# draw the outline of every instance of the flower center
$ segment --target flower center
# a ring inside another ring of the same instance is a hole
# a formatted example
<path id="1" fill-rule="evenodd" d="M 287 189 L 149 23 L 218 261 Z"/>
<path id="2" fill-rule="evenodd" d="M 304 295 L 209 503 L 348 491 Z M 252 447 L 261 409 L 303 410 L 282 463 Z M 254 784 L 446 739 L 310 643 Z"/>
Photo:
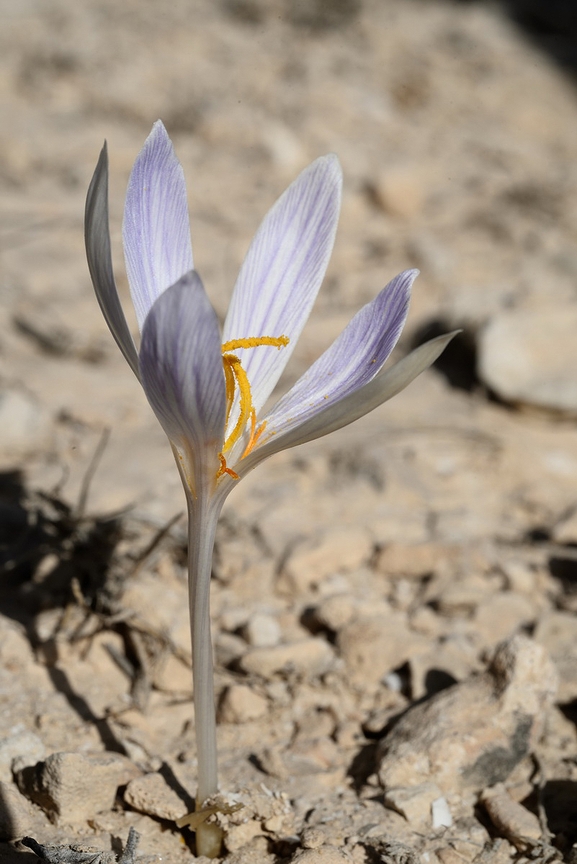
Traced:
<path id="1" fill-rule="evenodd" d="M 275 347 L 279 350 L 289 344 L 289 338 L 285 336 L 275 337 L 262 336 L 231 340 L 223 343 L 222 348 L 227 405 L 225 425 L 227 426 L 238 389 L 239 399 L 239 415 L 233 428 L 225 440 L 222 453 L 219 455 L 220 467 L 217 473 L 217 478 L 226 473 L 238 480 L 238 475 L 231 469 L 227 467 L 225 455 L 234 445 L 242 435 L 249 420 L 251 427 L 249 440 L 241 458 L 251 452 L 266 427 L 266 420 L 257 427 L 256 412 L 253 403 L 250 382 L 239 357 L 232 352 L 239 349 L 246 349 L 264 346 Z"/>

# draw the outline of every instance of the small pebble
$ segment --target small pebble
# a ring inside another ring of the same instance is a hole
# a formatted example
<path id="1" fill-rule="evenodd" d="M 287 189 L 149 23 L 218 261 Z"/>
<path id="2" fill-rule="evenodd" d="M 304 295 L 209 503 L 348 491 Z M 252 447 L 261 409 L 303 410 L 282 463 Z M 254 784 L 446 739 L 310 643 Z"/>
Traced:
<path id="1" fill-rule="evenodd" d="M 495 828 L 514 844 L 518 850 L 523 851 L 528 847 L 528 840 L 540 840 L 542 832 L 537 817 L 522 805 L 511 798 L 503 784 L 499 783 L 492 787 L 484 790 L 481 796 L 481 800 Z"/>
<path id="2" fill-rule="evenodd" d="M 232 685 L 225 690 L 220 702 L 218 713 L 220 723 L 244 723 L 265 716 L 268 710 L 268 702 L 266 698 L 256 693 L 249 687 L 245 685 Z"/>
<path id="3" fill-rule="evenodd" d="M 309 827 L 303 832 L 301 842 L 304 849 L 316 849 L 324 844 L 326 837 L 325 833 L 318 827 Z"/>
<path id="4" fill-rule="evenodd" d="M 124 801 L 134 809 L 141 813 L 155 817 L 175 821 L 184 815 L 187 811 L 186 805 L 169 785 L 160 773 L 154 772 L 134 779 L 129 782 L 124 793 Z"/>
<path id="5" fill-rule="evenodd" d="M 335 847 L 330 845 L 322 845 L 316 848 L 305 849 L 298 851 L 294 857 L 290 859 L 290 864 L 340 864 L 349 863 L 349 859 Z"/>
<path id="6" fill-rule="evenodd" d="M 332 648 L 323 638 L 310 638 L 287 644 L 275 646 L 271 648 L 255 648 L 247 652 L 240 660 L 240 666 L 245 672 L 259 675 L 266 679 L 270 679 L 278 673 L 291 671 L 301 675 L 317 676 L 326 673 L 332 665 L 334 658 L 334 652 Z"/>
<path id="7" fill-rule="evenodd" d="M 281 629 L 277 619 L 271 615 L 258 613 L 251 616 L 244 628 L 243 634 L 247 640 L 248 644 L 254 647 L 269 647 L 277 645 L 280 641 L 281 635 Z"/>
<path id="8" fill-rule="evenodd" d="M 453 823 L 451 812 L 446 798 L 442 796 L 434 800 L 431 805 L 432 821 L 432 826 L 434 830 L 441 827 L 451 827 Z"/>

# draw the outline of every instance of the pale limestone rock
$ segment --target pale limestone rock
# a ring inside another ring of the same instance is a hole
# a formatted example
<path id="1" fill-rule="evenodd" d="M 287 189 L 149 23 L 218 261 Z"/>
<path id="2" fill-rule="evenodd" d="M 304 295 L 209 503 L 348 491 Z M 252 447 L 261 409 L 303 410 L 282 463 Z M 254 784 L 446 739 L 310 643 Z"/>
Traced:
<path id="1" fill-rule="evenodd" d="M 359 567 L 370 558 L 373 550 L 373 542 L 367 531 L 359 527 L 352 527 L 328 532 L 312 544 L 299 547 L 290 555 L 284 567 L 283 580 L 289 589 L 298 593 L 307 591 L 320 583 L 333 573 L 352 571 Z"/>
<path id="2" fill-rule="evenodd" d="M 337 642 L 339 652 L 345 662 L 348 674 L 353 682 L 375 685 L 389 672 L 405 662 L 413 656 L 426 650 L 429 646 L 429 642 L 426 638 L 410 629 L 404 616 L 392 613 L 385 616 L 366 617 L 355 619 L 339 631 Z"/>
<path id="3" fill-rule="evenodd" d="M 554 526 L 553 533 L 553 538 L 557 543 L 568 544 L 577 542 L 577 510 Z"/>
<path id="4" fill-rule="evenodd" d="M 390 600 L 395 609 L 401 611 L 406 612 L 416 605 L 420 587 L 419 583 L 414 580 L 403 577 L 395 580 L 391 586 L 390 595 Z"/>
<path id="5" fill-rule="evenodd" d="M 320 625 L 336 632 L 338 631 L 351 620 L 355 612 L 355 595 L 348 593 L 341 593 L 339 594 L 334 594 L 323 599 L 315 609 L 314 614 L 315 619 Z"/>
<path id="6" fill-rule="evenodd" d="M 385 791 L 397 787 L 411 787 L 426 782 L 435 782 L 444 795 L 476 791 L 506 779 L 517 763 L 531 751 L 543 731 L 548 709 L 552 706 L 557 691 L 557 677 L 554 667 L 543 648 L 524 636 L 516 636 L 498 646 L 488 671 L 479 675 L 474 675 L 408 710 L 379 745 L 377 756 L 379 779 Z"/>
<path id="7" fill-rule="evenodd" d="M 449 828 L 452 826 L 453 822 L 451 811 L 447 800 L 443 795 L 433 801 L 431 805 L 431 819 L 433 829 L 443 828 L 441 827 Z"/>
<path id="8" fill-rule="evenodd" d="M 45 747 L 40 738 L 34 733 L 28 730 L 23 730 L 0 740 L 0 781 L 12 782 L 12 768 L 20 769 L 37 763 L 45 757 Z"/>
<path id="9" fill-rule="evenodd" d="M 218 796 L 214 799 L 217 804 L 221 802 L 221 810 L 216 817 L 219 825 L 223 828 L 225 847 L 232 852 L 237 852 L 251 845 L 251 841 L 270 832 L 287 835 L 294 830 L 294 814 L 287 795 L 280 793 L 274 793 L 262 783 L 257 787 L 246 788 L 235 794 Z"/>
<path id="10" fill-rule="evenodd" d="M 356 598 L 355 607 L 355 617 L 350 621 L 356 620 L 377 618 L 386 619 L 397 614 L 388 600 L 372 596 L 370 597 L 362 596 Z M 402 613 L 399 617 L 404 619 L 405 617 Z M 371 576 L 367 575 L 367 580 L 372 577 L 372 573 Z M 360 580 L 361 587 L 364 580 Z"/>
<path id="11" fill-rule="evenodd" d="M 377 570 L 391 576 L 403 576 L 417 579 L 452 565 L 461 553 L 458 547 L 444 544 L 428 543 L 409 544 L 397 543 L 390 543 L 382 548 L 379 553 L 375 565 Z"/>
<path id="12" fill-rule="evenodd" d="M 272 615 L 261 613 L 254 613 L 246 623 L 243 629 L 243 634 L 246 640 L 251 647 L 268 647 L 277 645 L 280 641 L 281 637 L 281 629 L 277 618 Z"/>
<path id="13" fill-rule="evenodd" d="M 245 846 L 256 837 L 263 834 L 263 830 L 260 821 L 256 819 L 249 819 L 237 825 L 232 825 L 227 829 L 225 837 L 225 843 L 226 847 L 229 852 L 234 852 Z"/>
<path id="14" fill-rule="evenodd" d="M 524 626 L 534 622 L 537 613 L 534 606 L 527 597 L 511 592 L 500 592 L 485 599 L 476 609 L 473 618 L 476 627 L 487 645 L 493 646 L 514 633 Z"/>
<path id="15" fill-rule="evenodd" d="M 260 718 L 266 715 L 268 708 L 268 702 L 266 698 L 260 695 L 246 685 L 230 685 L 224 692 L 219 705 L 218 713 L 220 722 L 239 724 Z"/>
<path id="16" fill-rule="evenodd" d="M 480 334 L 478 369 L 481 379 L 503 399 L 511 402 L 532 404 L 540 407 L 577 414 L 577 378 L 574 373 L 577 363 L 577 342 L 574 337 L 577 327 L 577 304 L 543 304 L 532 308 L 507 310 L 498 313 Z"/>
<path id="17" fill-rule="evenodd" d="M 0 446 L 2 451 L 12 455 L 16 454 L 20 455 L 47 448 L 50 442 L 51 428 L 51 419 L 48 413 L 33 396 L 24 390 L 18 389 L 5 389 L 0 391 Z"/>
<path id="18" fill-rule="evenodd" d="M 426 852 L 421 856 L 410 846 L 390 836 L 385 826 L 375 825 L 366 835 L 365 845 L 374 855 L 378 855 L 378 860 L 386 864 L 438 864 L 438 860 L 432 851 Z"/>
<path id="19" fill-rule="evenodd" d="M 386 790 L 384 798 L 386 805 L 404 816 L 411 825 L 421 829 L 430 828 L 432 824 L 432 803 L 442 797 L 441 790 L 434 782 L 425 782 L 409 787 L 393 787 Z"/>
<path id="20" fill-rule="evenodd" d="M 23 626 L 0 614 L 0 664 L 5 668 L 18 672 L 22 670 L 34 662 L 34 653 L 30 644 L 30 640 L 26 636 Z"/>
<path id="21" fill-rule="evenodd" d="M 259 767 L 269 776 L 281 779 L 285 779 L 289 776 L 289 772 L 280 751 L 275 748 L 265 748 L 259 755 Z"/>
<path id="22" fill-rule="evenodd" d="M 224 608 L 219 614 L 219 625 L 224 631 L 233 632 L 245 626 L 250 615 L 250 610 L 239 606 L 233 606 L 228 608 Z"/>
<path id="23" fill-rule="evenodd" d="M 447 846 L 435 851 L 436 859 L 442 864 L 463 864 L 463 856 L 450 846 Z M 432 861 L 427 861 L 427 864 L 432 864 Z"/>
<path id="24" fill-rule="evenodd" d="M 30 803 L 12 783 L 0 781 L 0 841 L 12 841 L 44 829 L 47 822 L 41 811 Z"/>
<path id="25" fill-rule="evenodd" d="M 462 579 L 448 583 L 441 593 L 438 598 L 438 608 L 441 613 L 448 616 L 470 613 L 487 597 L 491 595 L 492 588 L 487 580 L 478 575 L 473 574 Z"/>
<path id="26" fill-rule="evenodd" d="M 155 688 L 165 692 L 184 694 L 188 696 L 192 696 L 193 687 L 192 682 L 192 669 L 173 654 L 168 654 L 165 658 L 154 671 L 154 684 Z"/>
<path id="27" fill-rule="evenodd" d="M 219 663 L 226 666 L 246 653 L 247 647 L 245 640 L 234 634 L 221 631 L 215 634 L 214 645 L 215 655 Z"/>
<path id="28" fill-rule="evenodd" d="M 356 750 L 363 741 L 364 737 L 364 733 L 361 729 L 358 721 L 351 720 L 349 721 L 345 720 L 336 727 L 335 734 L 335 739 L 341 751 L 349 749 Z"/>
<path id="29" fill-rule="evenodd" d="M 300 850 L 290 859 L 290 864 L 350 864 L 350 859 L 345 856 L 340 850 L 333 846 L 329 845 L 322 845 L 316 848 Z"/>
<path id="30" fill-rule="evenodd" d="M 236 851 L 229 854 L 226 858 L 227 864 L 275 864 L 277 857 L 272 853 L 268 851 L 268 839 L 264 836 L 256 836 L 253 840 Z M 204 859 L 203 864 L 209 864 L 210 859 Z M 200 864 L 201 859 L 196 859 Z"/>
<path id="31" fill-rule="evenodd" d="M 124 793 L 124 801 L 131 807 L 141 813 L 158 818 L 175 821 L 187 813 L 186 806 L 177 794 L 168 784 L 160 773 L 154 772 L 135 778 L 129 782 Z"/>
<path id="32" fill-rule="evenodd" d="M 304 710 L 305 701 L 308 697 L 304 694 L 303 704 L 301 710 L 297 709 L 299 714 L 296 724 L 296 734 L 294 738 L 294 742 L 326 736 L 332 736 L 335 730 L 336 724 L 334 709 L 324 710 L 319 710 L 318 706 Z M 311 694 L 314 701 L 314 694 Z"/>
<path id="33" fill-rule="evenodd" d="M 387 213 L 395 217 L 406 219 L 413 219 L 420 213 L 424 205 L 425 193 L 421 171 L 412 166 L 402 166 L 380 172 L 371 184 L 372 194 L 374 202 Z"/>
<path id="34" fill-rule="evenodd" d="M 65 752 L 51 754 L 44 762 L 21 769 L 16 775 L 20 790 L 43 809 L 53 822 L 72 824 L 82 822 L 99 812 L 112 809 L 118 787 L 127 783 L 141 772 L 125 757 L 114 753 L 85 754 Z"/>
<path id="35" fill-rule="evenodd" d="M 323 674 L 330 669 L 334 661 L 334 652 L 331 646 L 322 638 L 310 638 L 287 644 L 275 646 L 271 648 L 256 648 L 248 651 L 239 661 L 241 669 L 248 673 L 259 675 L 266 679 L 270 679 L 278 673 L 287 672 L 293 672 L 298 675 L 315 677 Z"/>
<path id="36" fill-rule="evenodd" d="M 288 707 L 291 703 L 291 695 L 290 690 L 286 682 L 279 679 L 274 679 L 266 683 L 266 693 L 276 706 Z"/>
<path id="37" fill-rule="evenodd" d="M 280 814 L 276 814 L 262 821 L 263 827 L 269 832 L 273 834 L 277 834 L 282 833 L 285 827 L 285 817 Z"/>
<path id="38" fill-rule="evenodd" d="M 332 739 L 326 736 L 316 738 L 300 740 L 295 743 L 284 757 L 284 762 L 291 776 L 315 774 L 331 770 L 338 764 L 339 758 L 338 747 Z"/>
<path id="39" fill-rule="evenodd" d="M 419 699 L 426 695 L 431 694 L 443 688 L 435 684 L 446 686 L 445 679 L 449 676 L 456 681 L 465 680 L 472 672 L 480 670 L 476 646 L 466 639 L 457 637 L 443 641 L 431 650 L 418 654 L 409 660 L 411 675 L 411 694 L 413 699 Z"/>
<path id="40" fill-rule="evenodd" d="M 307 154 L 303 143 L 289 126 L 279 121 L 268 120 L 261 130 L 262 141 L 273 162 L 287 171 L 287 175 L 297 171 L 307 164 Z"/>
<path id="41" fill-rule="evenodd" d="M 544 614 L 539 621 L 534 633 L 535 640 L 549 651 L 559 674 L 560 682 L 558 699 L 560 703 L 567 703 L 577 698 L 577 617 L 572 613 L 560 611 L 551 611 Z"/>
<path id="42" fill-rule="evenodd" d="M 326 839 L 326 835 L 318 826 L 312 826 L 305 829 L 302 834 L 301 841 L 302 847 L 305 849 L 316 849 L 323 845 Z"/>
<path id="43" fill-rule="evenodd" d="M 518 593 L 531 595 L 536 590 L 537 578 L 535 570 L 525 561 L 514 559 L 500 562 L 500 566 L 507 580 L 507 585 L 510 590 Z"/>
<path id="44" fill-rule="evenodd" d="M 155 573 L 141 572 L 137 580 L 128 581 L 122 599 L 123 606 L 132 612 L 154 632 L 162 634 L 170 634 L 170 638 L 185 654 L 190 655 L 190 630 L 188 606 L 188 591 L 186 583 L 175 576 L 161 579 Z"/>
<path id="45" fill-rule="evenodd" d="M 421 633 L 431 638 L 435 638 L 441 635 L 445 624 L 440 616 L 428 606 L 419 606 L 410 617 L 410 624 L 412 629 L 416 632 Z"/>
<path id="46" fill-rule="evenodd" d="M 110 353 L 110 344 L 99 328 L 93 329 L 94 321 L 89 297 L 83 295 L 82 300 L 58 306 L 43 299 L 32 301 L 24 297 L 20 299 L 13 320 L 16 330 L 42 353 L 63 358 L 72 358 L 90 363 L 99 363 Z"/>
<path id="47" fill-rule="evenodd" d="M 425 273 L 430 274 L 435 280 L 440 280 L 446 284 L 452 282 L 452 275 L 454 262 L 447 246 L 443 245 L 433 233 L 425 230 L 420 230 L 411 234 L 408 240 L 407 248 L 417 267 Z"/>
<path id="48" fill-rule="evenodd" d="M 225 542 L 217 542 L 213 563 L 213 571 L 220 583 L 227 584 L 240 577 L 247 582 L 253 581 L 268 587 L 274 575 L 274 562 L 271 558 L 263 557 L 262 552 L 245 538 L 230 538 Z"/>
<path id="49" fill-rule="evenodd" d="M 397 490 L 399 495 L 395 502 L 395 506 L 374 515 L 368 520 L 367 525 L 378 546 L 393 544 L 419 545 L 426 542 L 430 535 L 427 525 L 427 511 L 422 507 L 422 503 L 416 496 L 412 496 L 405 487 L 398 486 Z M 397 500 L 403 496 L 403 501 Z"/>
<path id="50" fill-rule="evenodd" d="M 484 790 L 480 798 L 495 828 L 516 846 L 517 850 L 524 850 L 531 847 L 530 839 L 536 841 L 541 838 L 542 833 L 538 818 L 521 804 L 511 798 L 503 784 L 501 783 Z"/>

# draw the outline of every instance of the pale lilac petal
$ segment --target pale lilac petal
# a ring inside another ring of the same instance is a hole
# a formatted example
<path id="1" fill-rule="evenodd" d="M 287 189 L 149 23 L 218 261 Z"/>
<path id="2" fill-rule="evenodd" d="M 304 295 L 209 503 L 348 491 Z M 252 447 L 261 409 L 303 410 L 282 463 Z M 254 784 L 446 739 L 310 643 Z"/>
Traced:
<path id="1" fill-rule="evenodd" d="M 157 120 L 136 160 L 130 176 L 125 203 L 123 234 L 125 260 L 131 294 L 140 330 L 152 305 L 161 293 L 193 268 L 193 261 L 184 173 L 162 122 Z"/>
<path id="2" fill-rule="evenodd" d="M 267 214 L 251 244 L 238 278 L 224 327 L 223 341 L 247 337 L 288 337 L 290 341 L 286 348 L 260 347 L 235 351 L 241 359 L 251 384 L 254 405 L 258 413 L 274 388 L 294 348 L 314 302 L 325 273 L 333 246 L 340 208 L 342 177 L 338 160 L 334 154 L 315 160 L 287 189 Z"/>
<path id="3" fill-rule="evenodd" d="M 85 213 L 85 244 L 89 270 L 99 305 L 111 332 L 118 345 L 134 372 L 138 376 L 138 356 L 119 298 L 113 274 L 109 228 L 108 205 L 108 161 L 106 144 L 104 144 L 87 194 Z"/>
<path id="4" fill-rule="evenodd" d="M 291 426 L 287 431 L 279 430 L 277 434 L 267 437 L 268 427 L 257 447 L 234 468 L 242 477 L 263 460 L 272 454 L 324 436 L 349 424 L 373 410 L 400 392 L 437 359 L 450 341 L 459 331 L 453 332 L 436 338 L 420 346 L 393 366 L 383 370 L 364 386 L 328 407 L 305 419 L 303 423 Z"/>
<path id="5" fill-rule="evenodd" d="M 207 461 L 211 462 L 210 471 L 218 464 L 218 453 L 222 450 L 226 405 L 225 388 L 221 350 L 221 338 L 217 317 L 206 295 L 199 276 L 194 271 L 185 275 L 163 293 L 154 303 L 144 323 L 140 353 L 140 368 L 142 384 L 152 408 L 172 443 L 191 452 L 197 468 L 200 472 Z"/>
<path id="6" fill-rule="evenodd" d="M 414 269 L 403 272 L 389 283 L 374 300 L 362 308 L 333 343 L 272 409 L 266 420 L 268 434 L 284 433 L 362 387 L 378 374 L 397 342 L 407 318 L 412 284 L 419 272 Z"/>

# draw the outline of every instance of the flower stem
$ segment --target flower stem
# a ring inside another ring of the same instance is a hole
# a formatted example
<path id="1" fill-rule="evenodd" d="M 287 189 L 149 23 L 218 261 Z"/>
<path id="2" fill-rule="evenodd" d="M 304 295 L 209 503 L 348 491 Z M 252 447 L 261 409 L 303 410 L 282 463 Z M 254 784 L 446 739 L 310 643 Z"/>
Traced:
<path id="1" fill-rule="evenodd" d="M 193 677 L 198 789 L 196 797 L 196 809 L 200 810 L 206 800 L 218 792 L 217 765 L 216 724 L 214 692 L 212 645 L 210 627 L 210 582 L 215 534 L 221 506 L 208 496 L 194 499 L 187 493 L 189 535 L 188 539 L 189 595 L 193 669 Z M 196 833 L 196 854 L 213 858 L 219 856 L 222 840 L 222 831 L 217 825 L 204 823 L 198 826 Z"/>

